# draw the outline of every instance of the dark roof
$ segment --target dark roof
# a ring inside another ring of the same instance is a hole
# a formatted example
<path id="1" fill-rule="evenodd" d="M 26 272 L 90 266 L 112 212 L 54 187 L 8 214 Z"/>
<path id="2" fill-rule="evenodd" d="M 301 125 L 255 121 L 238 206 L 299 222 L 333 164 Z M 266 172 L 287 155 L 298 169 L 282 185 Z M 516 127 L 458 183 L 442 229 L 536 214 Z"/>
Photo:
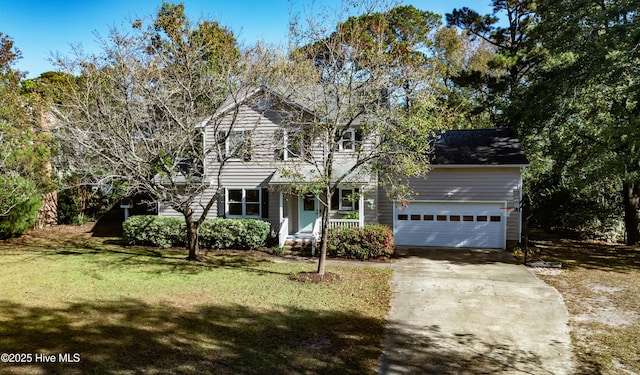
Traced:
<path id="1" fill-rule="evenodd" d="M 525 165 L 529 164 L 515 131 L 509 128 L 497 128 L 493 129 L 451 130 L 437 134 L 434 144 L 434 151 L 435 157 L 431 164 L 438 165 Z"/>

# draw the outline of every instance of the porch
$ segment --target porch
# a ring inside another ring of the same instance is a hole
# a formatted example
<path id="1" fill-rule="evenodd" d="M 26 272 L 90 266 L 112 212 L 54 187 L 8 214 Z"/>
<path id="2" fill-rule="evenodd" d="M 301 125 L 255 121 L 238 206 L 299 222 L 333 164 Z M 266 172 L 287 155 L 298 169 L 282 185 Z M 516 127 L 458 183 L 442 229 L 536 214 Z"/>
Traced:
<path id="1" fill-rule="evenodd" d="M 287 194 L 281 191 L 279 193 L 279 230 L 278 234 L 279 246 L 284 246 L 287 241 L 292 241 L 309 243 L 313 248 L 316 242 L 320 240 L 321 226 L 321 204 L 318 198 L 314 195 L 309 193 L 302 195 Z M 329 228 L 362 228 L 365 222 L 364 201 L 364 194 L 358 194 L 357 198 L 357 203 L 352 204 L 350 211 L 333 210 L 331 204 L 327 207 L 329 210 Z M 358 189 L 352 189 L 353 192 Z M 338 206 L 338 208 L 346 208 Z M 343 218 L 345 216 L 350 218 Z"/>

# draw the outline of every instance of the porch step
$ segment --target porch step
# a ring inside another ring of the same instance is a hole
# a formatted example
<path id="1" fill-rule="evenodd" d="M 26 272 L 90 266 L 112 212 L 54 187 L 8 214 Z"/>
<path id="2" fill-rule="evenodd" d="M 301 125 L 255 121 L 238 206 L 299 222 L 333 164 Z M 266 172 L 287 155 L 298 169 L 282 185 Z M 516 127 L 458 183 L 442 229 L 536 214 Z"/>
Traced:
<path id="1" fill-rule="evenodd" d="M 312 246 L 311 238 L 289 238 L 285 241 L 284 248 L 289 251 L 301 251 L 310 250 Z"/>

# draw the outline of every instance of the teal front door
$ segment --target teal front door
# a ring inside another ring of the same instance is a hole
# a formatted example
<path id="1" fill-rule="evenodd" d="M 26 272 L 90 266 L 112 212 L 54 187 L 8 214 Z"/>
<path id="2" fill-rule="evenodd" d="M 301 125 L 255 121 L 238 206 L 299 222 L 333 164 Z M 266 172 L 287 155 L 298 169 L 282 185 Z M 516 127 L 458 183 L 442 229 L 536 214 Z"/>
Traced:
<path id="1" fill-rule="evenodd" d="M 312 232 L 315 221 L 318 216 L 318 202 L 315 195 L 309 193 L 303 196 L 299 197 L 298 209 L 299 213 L 299 232 L 305 232 L 310 233 Z"/>

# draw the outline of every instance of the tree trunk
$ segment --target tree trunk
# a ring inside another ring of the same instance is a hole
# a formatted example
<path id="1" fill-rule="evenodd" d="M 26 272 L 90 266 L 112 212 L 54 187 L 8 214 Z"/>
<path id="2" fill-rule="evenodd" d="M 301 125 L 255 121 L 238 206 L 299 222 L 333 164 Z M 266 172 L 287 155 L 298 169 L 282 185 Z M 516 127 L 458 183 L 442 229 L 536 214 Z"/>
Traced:
<path id="1" fill-rule="evenodd" d="M 43 194 L 41 196 L 42 201 L 42 205 L 39 211 L 38 216 L 38 220 L 37 224 L 38 228 L 42 228 L 47 226 L 56 225 L 58 224 L 58 206 L 57 193 L 58 192 L 54 191 L 49 193 Z"/>
<path id="2" fill-rule="evenodd" d="M 187 248 L 189 252 L 186 260 L 195 261 L 199 260 L 198 257 L 199 246 L 198 241 L 198 234 L 197 232 L 198 228 L 198 224 L 193 219 L 193 211 L 190 207 L 184 213 L 187 230 Z"/>
<path id="3" fill-rule="evenodd" d="M 327 248 L 328 240 L 329 218 L 329 207 L 325 205 L 322 209 L 322 217 L 321 224 L 322 222 L 321 235 L 321 248 L 319 257 L 318 268 L 317 272 L 320 276 L 325 274 L 325 267 Z M 328 205 L 330 201 L 326 201 Z"/>
<path id="4" fill-rule="evenodd" d="M 640 242 L 640 238 L 638 210 L 640 205 L 640 182 L 634 182 L 630 183 L 624 182 L 623 187 L 624 219 L 626 234 L 626 241 L 627 245 L 634 245 Z"/>

